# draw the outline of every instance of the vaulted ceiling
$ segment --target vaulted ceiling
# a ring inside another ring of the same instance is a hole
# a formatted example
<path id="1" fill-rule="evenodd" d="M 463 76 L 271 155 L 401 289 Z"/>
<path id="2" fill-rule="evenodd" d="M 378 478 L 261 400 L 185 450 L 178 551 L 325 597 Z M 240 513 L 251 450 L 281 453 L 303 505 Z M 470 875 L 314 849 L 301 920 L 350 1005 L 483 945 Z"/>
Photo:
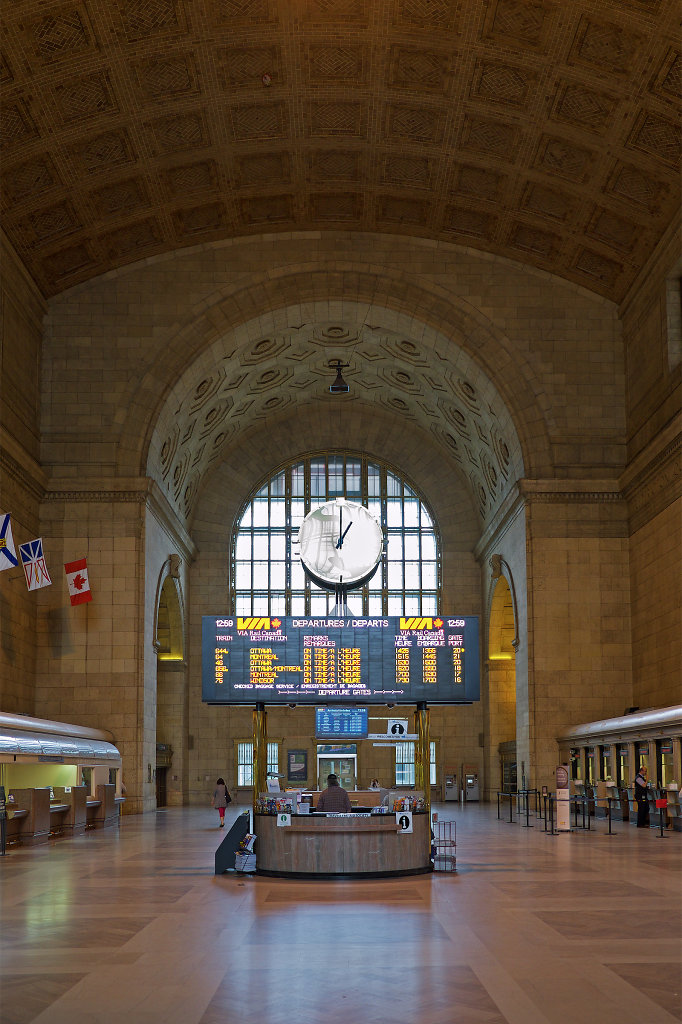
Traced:
<path id="1" fill-rule="evenodd" d="M 622 298 L 680 208 L 680 49 L 678 0 L 206 0 L 14 0 L 4 5 L 2 51 L 3 227 L 43 293 L 48 296 L 121 265 L 167 251 L 247 234 L 319 229 L 416 234 L 501 254 L 566 278 L 618 302 Z"/>

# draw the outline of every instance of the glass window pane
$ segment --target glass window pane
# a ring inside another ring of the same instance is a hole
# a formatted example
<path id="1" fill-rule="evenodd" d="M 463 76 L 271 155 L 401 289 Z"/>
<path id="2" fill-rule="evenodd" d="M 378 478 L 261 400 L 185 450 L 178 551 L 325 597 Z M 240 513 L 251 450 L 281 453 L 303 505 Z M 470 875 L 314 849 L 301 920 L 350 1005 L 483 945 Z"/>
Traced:
<path id="1" fill-rule="evenodd" d="M 402 562 L 393 562 L 389 561 L 388 566 L 388 583 L 389 589 L 402 589 L 403 585 L 403 566 Z"/>
<path id="2" fill-rule="evenodd" d="M 320 460 L 315 460 L 311 462 L 310 470 L 311 478 L 311 495 L 314 497 L 322 497 L 326 495 L 326 468 L 324 462 Z"/>
<path id="3" fill-rule="evenodd" d="M 394 561 L 402 561 L 403 555 L 403 535 L 394 531 L 388 533 L 387 551 L 389 560 Z"/>
<path id="4" fill-rule="evenodd" d="M 369 510 L 376 520 L 380 523 L 382 522 L 382 508 L 380 499 L 369 499 L 367 505 Z"/>
<path id="5" fill-rule="evenodd" d="M 382 577 L 381 566 L 379 566 L 375 574 L 369 582 L 368 586 L 371 591 L 380 590 L 382 586 Z"/>
<path id="6" fill-rule="evenodd" d="M 252 510 L 251 503 L 249 503 L 240 521 L 240 527 L 250 527 L 252 524 Z"/>
<path id="7" fill-rule="evenodd" d="M 303 616 L 305 613 L 305 594 L 301 592 L 297 592 L 291 594 L 291 615 L 296 616 Z"/>
<path id="8" fill-rule="evenodd" d="M 270 586 L 271 590 L 283 590 L 285 586 L 285 562 L 272 562 L 270 565 Z"/>
<path id="9" fill-rule="evenodd" d="M 394 527 L 401 528 L 403 524 L 402 515 L 402 502 L 398 499 L 391 499 L 387 500 L 386 517 L 387 524 L 389 528 Z"/>
<path id="10" fill-rule="evenodd" d="M 268 742 L 267 767 L 268 772 L 279 772 L 279 744 L 276 742 Z"/>
<path id="11" fill-rule="evenodd" d="M 270 493 L 272 497 L 277 496 L 283 497 L 285 494 L 285 485 L 286 477 L 284 472 L 281 472 L 271 479 Z"/>
<path id="12" fill-rule="evenodd" d="M 422 532 L 421 537 L 421 541 L 422 559 L 435 560 L 436 558 L 436 552 L 435 535 Z"/>
<path id="13" fill-rule="evenodd" d="M 284 527 L 285 523 L 285 516 L 286 506 L 284 500 L 277 499 L 270 502 L 270 525 L 274 527 Z"/>
<path id="14" fill-rule="evenodd" d="M 361 462 L 349 459 L 346 461 L 346 494 L 358 496 L 361 492 Z"/>
<path id="15" fill-rule="evenodd" d="M 436 615 L 438 612 L 438 605 L 437 596 L 435 593 L 429 594 L 422 592 L 420 613 L 424 615 Z"/>
<path id="16" fill-rule="evenodd" d="M 426 509 L 422 503 L 421 508 L 420 519 L 422 528 L 433 529 L 433 521 L 431 517 Z"/>
<path id="17" fill-rule="evenodd" d="M 252 558 L 251 534 L 246 532 L 241 532 L 237 535 L 235 556 L 237 560 L 243 560 Z"/>
<path id="18" fill-rule="evenodd" d="M 235 609 L 237 615 L 248 615 L 252 613 L 252 594 L 250 591 L 247 593 L 237 593 L 235 596 Z"/>
<path id="19" fill-rule="evenodd" d="M 311 614 L 316 615 L 326 615 L 327 611 L 327 594 L 319 591 L 315 591 L 311 593 Z"/>
<path id="20" fill-rule="evenodd" d="M 305 505 L 303 500 L 298 499 L 296 500 L 292 500 L 291 505 L 291 516 L 292 530 L 297 531 L 305 516 Z"/>
<path id="21" fill-rule="evenodd" d="M 237 562 L 235 568 L 235 589 L 242 590 L 250 590 L 252 585 L 251 562 Z"/>
<path id="22" fill-rule="evenodd" d="M 270 596 L 270 603 L 269 614 L 272 615 L 284 616 L 286 605 L 285 594 L 284 592 L 276 593 L 272 592 Z"/>
<path id="23" fill-rule="evenodd" d="M 380 495 L 380 469 L 377 465 L 369 463 L 368 468 L 368 495 L 371 497 Z"/>
<path id="24" fill-rule="evenodd" d="M 253 558 L 259 560 L 267 560 L 269 552 L 269 539 L 267 533 L 255 534 L 253 538 Z"/>
<path id="25" fill-rule="evenodd" d="M 419 527 L 419 501 L 412 499 L 404 501 L 404 525 L 407 527 Z"/>
<path id="26" fill-rule="evenodd" d="M 305 586 L 306 578 L 302 563 L 297 559 L 292 559 L 291 566 L 291 583 L 292 589 L 303 590 Z"/>
<path id="27" fill-rule="evenodd" d="M 286 537 L 284 533 L 271 533 L 270 538 L 270 558 L 273 560 L 284 560 L 286 556 Z"/>
<path id="28" fill-rule="evenodd" d="M 437 567 L 435 562 L 422 562 L 421 567 L 422 588 L 431 589 L 435 589 L 437 584 Z"/>
<path id="29" fill-rule="evenodd" d="M 403 598 L 402 593 L 395 594 L 389 593 L 388 596 L 388 616 L 399 616 L 403 614 Z"/>
<path id="30" fill-rule="evenodd" d="M 267 484 L 260 488 L 256 493 L 255 498 L 263 498 L 267 499 L 268 495 L 268 486 Z"/>
<path id="31" fill-rule="evenodd" d="M 405 588 L 420 588 L 420 570 L 419 562 L 405 562 Z"/>
<path id="32" fill-rule="evenodd" d="M 419 541 L 420 539 L 418 534 L 406 534 L 404 538 L 404 550 L 406 559 L 419 559 L 420 555 L 419 546 Z"/>
<path id="33" fill-rule="evenodd" d="M 390 497 L 402 496 L 402 486 L 400 480 L 393 473 L 389 472 L 387 474 L 387 495 Z"/>
<path id="34" fill-rule="evenodd" d="M 268 527 L 268 500 L 258 499 L 253 502 L 253 523 L 255 527 Z"/>
<path id="35" fill-rule="evenodd" d="M 331 456 L 328 461 L 328 467 L 329 481 L 328 486 L 330 495 L 340 495 L 344 494 L 344 462 L 343 458 L 335 456 Z"/>
<path id="36" fill-rule="evenodd" d="M 301 497 L 305 494 L 304 487 L 305 473 L 304 471 L 304 463 L 300 463 L 292 467 L 291 472 L 291 492 L 293 497 Z"/>
<path id="37" fill-rule="evenodd" d="M 380 617 L 382 614 L 382 599 L 380 594 L 376 595 L 370 594 L 368 605 L 368 612 L 370 617 Z"/>
<path id="38" fill-rule="evenodd" d="M 408 615 L 420 614 L 424 611 L 421 606 L 420 594 L 413 592 L 411 593 L 406 593 L 404 601 L 405 614 Z"/>
<path id="39" fill-rule="evenodd" d="M 254 592 L 252 600 L 252 613 L 255 615 L 268 615 L 269 611 L 269 601 L 267 592 L 263 593 Z"/>

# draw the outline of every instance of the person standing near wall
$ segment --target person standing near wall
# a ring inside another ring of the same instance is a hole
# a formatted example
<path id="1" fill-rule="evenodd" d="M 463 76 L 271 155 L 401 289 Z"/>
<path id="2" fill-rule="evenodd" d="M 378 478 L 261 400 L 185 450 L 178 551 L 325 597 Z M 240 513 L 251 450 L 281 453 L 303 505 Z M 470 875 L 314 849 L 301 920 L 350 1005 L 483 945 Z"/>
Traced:
<path id="1" fill-rule="evenodd" d="M 220 828 L 224 827 L 224 818 L 226 808 L 231 801 L 231 797 L 224 780 L 221 776 L 217 780 L 213 796 L 211 802 L 211 806 L 218 810 L 220 818 Z"/>
<path id="2" fill-rule="evenodd" d="M 636 824 L 638 828 L 649 828 L 649 809 L 647 785 L 647 768 L 642 765 L 639 769 L 638 773 L 635 779 L 635 800 L 637 804 L 637 820 Z"/>

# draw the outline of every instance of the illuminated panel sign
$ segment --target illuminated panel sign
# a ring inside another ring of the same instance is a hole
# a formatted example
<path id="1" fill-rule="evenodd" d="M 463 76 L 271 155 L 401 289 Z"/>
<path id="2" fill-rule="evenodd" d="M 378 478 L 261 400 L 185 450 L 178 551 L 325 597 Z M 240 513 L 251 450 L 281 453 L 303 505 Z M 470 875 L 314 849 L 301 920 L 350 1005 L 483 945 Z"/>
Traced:
<path id="1" fill-rule="evenodd" d="M 316 707 L 315 736 L 320 739 L 327 739 L 332 737 L 353 738 L 366 738 L 368 733 L 368 707 Z"/>
<path id="2" fill-rule="evenodd" d="M 411 704 L 421 700 L 431 704 L 469 703 L 480 698 L 478 617 L 418 616 L 375 618 L 331 618 L 256 616 L 211 617 L 202 618 L 202 698 L 205 703 L 240 704 Z"/>

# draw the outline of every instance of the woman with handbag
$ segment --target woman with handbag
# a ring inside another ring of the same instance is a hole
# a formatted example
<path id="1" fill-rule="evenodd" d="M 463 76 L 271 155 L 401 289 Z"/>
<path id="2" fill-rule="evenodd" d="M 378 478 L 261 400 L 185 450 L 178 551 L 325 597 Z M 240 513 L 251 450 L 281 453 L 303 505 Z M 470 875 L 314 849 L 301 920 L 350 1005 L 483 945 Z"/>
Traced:
<path id="1" fill-rule="evenodd" d="M 219 828 L 224 827 L 224 818 L 226 808 L 231 801 L 231 797 L 224 780 L 221 776 L 217 781 L 213 796 L 211 801 L 211 805 L 218 810 L 220 818 Z"/>

